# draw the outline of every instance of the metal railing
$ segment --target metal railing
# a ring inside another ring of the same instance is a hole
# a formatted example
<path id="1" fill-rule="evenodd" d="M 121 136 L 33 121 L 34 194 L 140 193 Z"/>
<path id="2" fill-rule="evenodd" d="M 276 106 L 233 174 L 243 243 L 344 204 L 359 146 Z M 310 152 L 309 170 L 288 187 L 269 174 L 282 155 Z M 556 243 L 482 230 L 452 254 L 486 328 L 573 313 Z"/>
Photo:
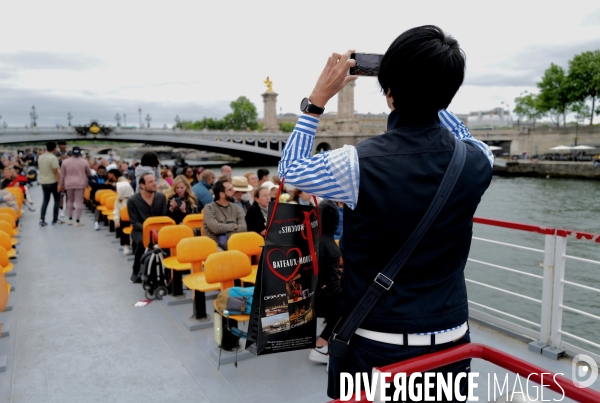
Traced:
<path id="1" fill-rule="evenodd" d="M 510 290 L 498 285 L 493 285 L 467 278 L 467 283 L 479 287 L 501 293 L 539 306 L 540 318 L 539 323 L 508 312 L 503 309 L 498 309 L 480 302 L 469 300 L 470 316 L 475 318 L 530 337 L 537 341 L 530 343 L 530 349 L 556 359 L 566 351 L 572 354 L 585 353 L 600 361 L 600 355 L 588 350 L 590 346 L 600 350 L 600 344 L 579 335 L 564 330 L 562 326 L 564 312 L 579 315 L 598 323 L 598 328 L 600 332 L 600 317 L 584 310 L 577 306 L 564 305 L 564 289 L 568 287 L 594 293 L 600 293 L 600 289 L 572 281 L 565 280 L 566 264 L 567 259 L 600 266 L 600 261 L 567 255 L 567 237 L 600 243 L 600 234 L 552 228 L 526 224 L 475 217 L 473 223 L 489 226 L 540 234 L 544 236 L 544 250 L 506 242 L 478 237 L 472 237 L 476 241 L 496 245 L 500 247 L 516 249 L 543 255 L 543 262 L 539 264 L 543 270 L 541 275 L 484 261 L 479 259 L 469 258 L 470 262 L 506 272 L 513 276 L 523 276 L 541 281 L 542 295 L 541 299 Z M 564 336 L 573 342 L 563 341 Z M 598 283 L 600 283 L 600 271 L 598 274 Z"/>

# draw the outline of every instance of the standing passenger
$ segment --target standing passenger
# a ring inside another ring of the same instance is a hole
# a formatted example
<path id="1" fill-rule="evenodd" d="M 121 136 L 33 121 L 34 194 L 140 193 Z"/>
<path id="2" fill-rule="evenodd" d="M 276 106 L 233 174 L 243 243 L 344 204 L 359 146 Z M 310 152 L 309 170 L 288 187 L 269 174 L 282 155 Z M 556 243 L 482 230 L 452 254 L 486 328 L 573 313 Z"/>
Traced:
<path id="1" fill-rule="evenodd" d="M 88 187 L 88 183 L 91 172 L 88 161 L 81 157 L 81 150 L 79 146 L 73 147 L 72 156 L 64 160 L 61 167 L 61 187 L 66 190 L 67 196 L 67 209 L 69 217 L 67 224 L 72 225 L 73 209 L 74 203 L 76 206 L 76 222 L 75 226 L 82 226 L 80 219 L 82 213 L 84 190 Z"/>
<path id="2" fill-rule="evenodd" d="M 38 158 L 39 182 L 42 186 L 43 194 L 43 200 L 39 225 L 43 227 L 47 225 L 45 221 L 46 210 L 52 195 L 54 201 L 53 210 L 53 216 L 52 225 L 58 223 L 62 224 L 63 222 L 58 219 L 60 202 L 59 199 L 59 184 L 60 180 L 59 163 L 58 159 L 55 154 L 56 150 L 56 143 L 51 141 L 46 144 L 47 151 Z"/>
<path id="3" fill-rule="evenodd" d="M 283 152 L 278 173 L 286 182 L 309 193 L 345 203 L 343 241 L 344 275 L 342 285 L 344 292 L 342 324 L 369 289 L 382 295 L 349 341 L 333 337 L 329 342 L 329 375 L 328 396 L 338 399 L 340 391 L 339 372 L 371 373 L 373 367 L 380 367 L 419 356 L 427 352 L 444 350 L 470 341 L 468 330 L 468 303 L 464 272 L 471 241 L 474 213 L 492 177 L 493 156 L 486 144 L 474 139 L 460 120 L 446 110 L 464 79 L 465 59 L 457 41 L 435 26 L 423 26 L 406 31 L 393 42 L 381 60 L 378 79 L 391 112 L 388 118 L 388 131 L 384 134 L 366 139 L 357 145 L 312 155 L 316 129 L 327 102 L 357 76 L 348 76 L 348 70 L 356 64 L 350 57 L 352 51 L 330 56 L 309 98 L 302 102 L 303 112 Z M 466 145 L 466 160 L 460 176 L 439 215 L 433 222 L 395 278 L 385 280 L 379 274 L 414 231 L 434 198 L 456 147 Z M 464 374 L 470 370 L 470 358 L 445 368 L 436 369 L 441 373 Z M 461 383 L 462 395 L 466 394 L 466 381 Z M 347 350 L 345 358 L 340 360 L 341 350 Z"/>

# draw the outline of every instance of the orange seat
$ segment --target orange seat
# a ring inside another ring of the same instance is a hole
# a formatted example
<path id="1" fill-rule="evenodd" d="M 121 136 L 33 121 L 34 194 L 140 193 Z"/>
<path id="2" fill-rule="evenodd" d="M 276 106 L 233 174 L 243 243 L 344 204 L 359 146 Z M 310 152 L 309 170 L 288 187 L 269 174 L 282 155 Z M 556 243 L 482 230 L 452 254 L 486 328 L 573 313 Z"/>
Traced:
<path id="1" fill-rule="evenodd" d="M 106 198 L 104 205 L 105 209 L 102 212 L 103 215 L 108 215 L 106 216 L 113 214 L 114 206 L 115 203 L 117 199 L 117 195 L 112 195 L 108 194 L 110 195 Z"/>
<path id="2" fill-rule="evenodd" d="M 253 232 L 233 233 L 227 242 L 228 250 L 237 250 L 245 254 L 249 258 L 251 265 L 253 258 L 257 263 L 265 243 L 264 238 L 259 234 L 252 231 Z M 254 284 L 256 281 L 256 277 L 258 268 L 258 264 L 252 265 L 252 272 L 247 276 L 241 279 L 244 283 L 248 282 Z"/>
<path id="3" fill-rule="evenodd" d="M 2 231 L 9 235 L 10 239 L 10 244 L 14 246 L 18 243 L 18 239 L 13 238 L 14 234 L 14 231 L 12 227 L 9 222 L 4 221 L 0 221 L 0 231 Z"/>
<path id="4" fill-rule="evenodd" d="M 102 195 L 109 192 L 115 192 L 111 189 L 100 189 L 95 192 L 94 199 L 95 202 L 100 203 Z"/>
<path id="5" fill-rule="evenodd" d="M 161 228 L 158 233 L 158 244 L 161 249 L 170 249 L 170 257 L 163 259 L 163 263 L 166 268 L 174 270 L 190 270 L 192 265 L 188 262 L 182 264 L 177 258 L 177 246 L 180 241 L 186 238 L 190 238 L 194 236 L 192 228 L 182 225 L 169 225 Z"/>
<path id="6" fill-rule="evenodd" d="M 205 263 L 205 270 L 206 282 L 210 284 L 217 283 L 221 283 L 221 292 L 234 286 L 234 280 L 248 276 L 252 271 L 249 259 L 245 254 L 237 250 L 230 250 L 210 255 Z M 216 299 L 214 305 L 216 311 L 222 316 L 228 317 L 231 319 L 244 322 L 249 320 L 249 315 L 227 315 L 219 311 Z"/>
<path id="7" fill-rule="evenodd" d="M 15 219 L 15 222 L 18 218 L 18 216 L 15 210 L 9 207 L 0 207 L 0 213 L 4 213 L 9 214 Z"/>
<path id="8" fill-rule="evenodd" d="M 16 251 L 13 247 L 13 246 L 11 242 L 11 237 L 5 232 L 1 230 L 0 231 L 0 247 L 4 248 L 5 252 L 6 251 L 9 258 L 12 258 L 16 257 Z"/>
<path id="9" fill-rule="evenodd" d="M 100 195 L 99 201 L 100 205 L 96 208 L 99 210 L 103 212 L 107 210 L 107 205 L 106 207 L 107 202 L 110 198 L 118 196 L 117 195 L 115 191 L 109 190 L 110 191 L 104 193 Z"/>
<path id="10" fill-rule="evenodd" d="M 91 194 L 91 190 L 92 190 L 90 186 L 88 186 L 84 191 L 84 200 L 87 202 L 91 201 L 90 200 Z"/>
<path id="11" fill-rule="evenodd" d="M 200 230 L 201 235 L 204 235 L 203 226 L 203 214 L 190 214 L 185 216 L 182 223 L 187 226 L 193 229 L 193 230 L 198 229 Z"/>
<path id="12" fill-rule="evenodd" d="M 9 261 L 9 259 L 8 254 L 6 249 L 0 246 L 0 273 L 1 273 L 5 274 L 13 270 L 14 266 L 12 262 Z"/>
<path id="13" fill-rule="evenodd" d="M 150 217 L 144 221 L 143 226 L 143 245 L 145 248 L 148 244 L 150 239 L 150 233 L 153 229 L 158 232 L 162 227 L 169 225 L 175 225 L 174 220 L 167 216 L 157 216 L 153 217 Z"/>
<path id="14" fill-rule="evenodd" d="M 123 221 L 130 222 L 130 218 L 128 212 L 127 205 L 126 205 L 121 208 L 120 213 L 120 221 L 123 222 Z M 133 229 L 131 225 L 130 225 L 126 227 L 121 227 L 124 234 L 130 235 Z"/>
<path id="15" fill-rule="evenodd" d="M 13 230 L 13 236 L 15 236 L 19 234 L 19 232 L 17 228 L 16 227 L 16 222 L 15 218 L 11 215 L 7 213 L 0 213 L 0 221 L 4 221 L 9 223 L 11 226 Z"/>
<path id="16" fill-rule="evenodd" d="M 0 272 L 0 312 L 3 312 L 8 304 L 8 299 L 10 290 L 10 286 L 7 282 L 4 274 Z"/>

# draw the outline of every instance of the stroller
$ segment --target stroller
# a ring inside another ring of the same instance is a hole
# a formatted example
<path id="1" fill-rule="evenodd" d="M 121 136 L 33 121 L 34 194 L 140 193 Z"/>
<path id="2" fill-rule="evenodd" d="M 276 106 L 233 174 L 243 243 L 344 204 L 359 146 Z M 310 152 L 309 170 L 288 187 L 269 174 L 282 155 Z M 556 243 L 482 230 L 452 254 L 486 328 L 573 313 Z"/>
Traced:
<path id="1" fill-rule="evenodd" d="M 158 237 L 157 231 L 151 231 L 149 244 L 141 258 L 140 277 L 142 281 L 142 285 L 145 291 L 145 295 L 147 299 L 156 299 L 161 300 L 168 292 L 167 288 L 168 284 L 163 263 L 163 258 L 165 254 L 155 241 Z"/>
<path id="2" fill-rule="evenodd" d="M 37 171 L 34 167 L 30 167 L 27 172 L 27 182 L 29 185 L 33 185 L 33 183 L 37 181 L 37 175 L 38 177 Z"/>

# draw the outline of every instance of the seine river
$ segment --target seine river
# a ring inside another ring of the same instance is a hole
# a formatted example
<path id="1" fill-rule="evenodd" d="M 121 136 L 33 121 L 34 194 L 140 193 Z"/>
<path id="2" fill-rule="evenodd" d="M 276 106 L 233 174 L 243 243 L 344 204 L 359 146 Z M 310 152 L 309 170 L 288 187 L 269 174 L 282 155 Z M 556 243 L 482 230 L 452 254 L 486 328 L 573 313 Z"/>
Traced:
<path id="1" fill-rule="evenodd" d="M 570 179 L 508 178 L 494 176 L 490 186 L 484 196 L 476 214 L 480 217 L 582 231 L 600 233 L 600 205 L 597 201 L 600 196 L 600 181 L 594 181 Z M 540 264 L 543 260 L 543 254 L 493 244 L 473 239 L 471 249 L 470 258 L 539 275 L 544 274 Z M 471 262 L 466 267 L 466 278 L 541 300 L 542 296 L 542 280 Z M 478 285 L 469 283 L 469 300 L 512 314 L 536 323 L 540 323 L 540 304 Z M 544 235 L 474 224 L 474 236 L 544 250 Z M 563 330 L 596 343 L 600 343 L 600 322 L 574 313 L 566 312 L 563 316 Z M 568 259 L 566 265 L 566 280 L 600 289 L 600 266 Z M 564 294 L 565 305 L 600 316 L 600 294 L 575 288 L 567 285 Z M 566 254 L 574 256 L 600 261 L 600 244 L 568 237 Z M 232 171 L 238 175 L 248 171 L 256 171 L 258 167 L 236 168 Z M 600 353 L 592 347 L 576 342 L 572 343 Z M 276 167 L 267 167 L 272 175 L 276 173 Z M 521 325 L 534 329 L 536 327 L 515 321 Z M 574 342 L 564 335 L 566 341 Z"/>

